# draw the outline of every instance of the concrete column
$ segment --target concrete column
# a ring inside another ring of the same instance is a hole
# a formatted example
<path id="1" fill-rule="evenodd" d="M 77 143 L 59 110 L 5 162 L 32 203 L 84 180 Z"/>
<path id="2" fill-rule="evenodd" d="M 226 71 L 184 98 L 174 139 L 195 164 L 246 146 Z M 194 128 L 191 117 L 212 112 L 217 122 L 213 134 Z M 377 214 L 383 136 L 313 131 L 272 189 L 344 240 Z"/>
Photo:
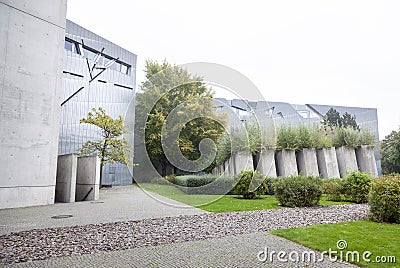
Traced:
<path id="1" fill-rule="evenodd" d="M 338 165 L 337 157 L 336 155 L 336 151 L 334 147 L 330 148 L 324 148 L 317 150 L 317 159 L 319 172 L 323 179 L 324 178 L 339 178 L 340 176 Z"/>
<path id="2" fill-rule="evenodd" d="M 276 160 L 277 174 L 280 178 L 281 177 L 295 176 L 299 174 L 297 168 L 295 151 L 291 150 L 283 150 L 277 152 L 275 162 Z"/>
<path id="3" fill-rule="evenodd" d="M 318 164 L 317 160 L 316 151 L 314 148 L 303 148 L 302 150 L 296 153 L 296 157 L 298 170 L 299 173 L 305 176 L 311 176 L 315 177 L 319 176 Z"/>
<path id="4" fill-rule="evenodd" d="M 100 159 L 96 156 L 91 156 L 87 157 L 79 157 L 77 161 L 77 173 L 76 186 L 76 190 L 75 201 L 89 201 L 98 200 L 99 198 L 100 171 Z"/>
<path id="5" fill-rule="evenodd" d="M 357 163 L 360 171 L 370 173 L 374 178 L 378 177 L 378 174 L 376 162 L 374 154 L 374 150 L 369 146 L 364 145 L 358 148 L 357 147 L 356 153 Z"/>
<path id="6" fill-rule="evenodd" d="M 73 154 L 68 154 L 66 155 L 62 155 L 58 156 L 57 167 L 56 187 L 56 191 L 55 196 L 56 202 L 61 202 L 66 203 L 75 202 L 76 185 L 77 167 L 77 155 Z"/>
<path id="7" fill-rule="evenodd" d="M 248 169 L 253 169 L 253 161 L 252 154 L 249 152 L 251 151 L 242 151 L 238 152 L 233 155 L 234 161 L 234 173 L 235 175 L 240 173 L 242 171 Z"/>
<path id="8" fill-rule="evenodd" d="M 264 149 L 259 153 L 257 154 L 256 158 L 258 162 L 257 168 L 256 168 L 258 172 L 267 176 L 271 178 L 276 178 L 277 176 L 275 161 L 275 151 L 271 149 Z"/>
<path id="9" fill-rule="evenodd" d="M 233 155 L 232 154 L 228 160 L 229 166 L 229 168 L 230 174 L 234 176 L 235 174 L 236 176 L 235 169 L 235 160 Z"/>
<path id="10" fill-rule="evenodd" d="M 358 167 L 356 158 L 355 149 L 354 148 L 342 146 L 343 147 L 336 148 L 336 152 L 339 170 L 340 175 L 343 179 L 347 174 L 347 173 L 351 171 L 358 170 Z"/>
<path id="11" fill-rule="evenodd" d="M 229 159 L 225 161 L 224 164 L 225 169 L 224 172 L 225 175 L 231 175 L 230 166 L 230 162 L 229 164 L 230 159 Z"/>

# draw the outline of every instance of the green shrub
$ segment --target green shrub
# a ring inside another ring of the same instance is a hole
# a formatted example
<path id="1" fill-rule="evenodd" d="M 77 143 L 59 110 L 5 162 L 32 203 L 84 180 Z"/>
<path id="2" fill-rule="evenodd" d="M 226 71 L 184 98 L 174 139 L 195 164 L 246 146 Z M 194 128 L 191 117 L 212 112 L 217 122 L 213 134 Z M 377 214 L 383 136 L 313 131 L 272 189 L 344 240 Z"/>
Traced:
<path id="1" fill-rule="evenodd" d="M 300 176 L 295 177 L 291 177 L 283 178 L 274 183 L 275 189 L 275 195 L 279 201 L 282 206 L 291 207 L 307 207 L 319 205 L 318 204 L 322 194 L 322 182 L 320 178 Z"/>
<path id="2" fill-rule="evenodd" d="M 265 176 L 261 174 L 256 171 L 250 170 L 244 170 L 234 177 L 234 184 L 235 182 L 234 190 L 237 195 L 242 195 L 244 199 L 253 199 L 262 194 L 265 193 L 266 189 Z"/>
<path id="3" fill-rule="evenodd" d="M 323 193 L 327 195 L 326 196 L 327 200 L 336 202 L 343 201 L 343 196 L 342 198 L 343 190 L 343 181 L 342 179 L 338 179 L 334 178 L 336 179 L 327 179 L 323 180 Z"/>
<path id="4" fill-rule="evenodd" d="M 168 175 L 164 177 L 165 180 L 169 182 L 174 184 L 175 183 L 176 175 L 174 174 L 170 174 L 172 175 Z"/>
<path id="5" fill-rule="evenodd" d="M 216 164 L 219 165 L 223 164 L 229 158 L 231 154 L 231 139 L 228 133 L 225 132 L 219 139 L 218 142 L 217 147 Z"/>
<path id="6" fill-rule="evenodd" d="M 232 190 L 233 186 L 233 177 L 219 177 L 215 175 L 209 174 L 203 175 L 194 175 L 178 176 L 175 181 L 175 185 L 177 185 L 180 190 L 187 194 L 202 194 L 215 195 L 230 194 Z"/>
<path id="7" fill-rule="evenodd" d="M 385 176 L 373 181 L 372 183 L 368 201 L 370 208 L 370 219 L 377 222 L 400 223 L 400 175 L 395 175 L 391 176 Z"/>
<path id="8" fill-rule="evenodd" d="M 366 203 L 368 200 L 368 194 L 370 190 L 370 185 L 373 178 L 371 174 L 358 171 L 353 171 L 348 173 L 343 182 L 344 195 L 347 201 L 351 201 L 357 203 Z"/>
<path id="9" fill-rule="evenodd" d="M 276 178 L 268 178 L 268 176 L 265 180 L 266 188 L 264 194 L 267 195 L 273 195 L 275 194 L 274 187 L 274 183 L 280 179 Z"/>
<path id="10" fill-rule="evenodd" d="M 377 146 L 376 145 L 376 138 L 371 132 L 369 129 L 364 128 L 360 130 L 360 144 L 358 145 L 367 145 L 373 147 Z"/>
<path id="11" fill-rule="evenodd" d="M 297 150 L 299 149 L 299 145 L 297 132 L 295 128 L 288 126 L 280 126 L 278 130 L 277 139 L 277 150 Z"/>
<path id="12" fill-rule="evenodd" d="M 309 148 L 315 148 L 315 138 L 312 131 L 310 127 L 307 127 L 303 125 L 299 125 L 296 129 L 297 133 L 298 149 Z"/>
<path id="13" fill-rule="evenodd" d="M 315 142 L 315 148 L 320 149 L 325 148 L 329 148 L 333 147 L 335 130 L 331 128 L 325 127 L 313 127 L 312 130 Z"/>
<path id="14" fill-rule="evenodd" d="M 336 131 L 334 139 L 334 146 L 337 147 L 345 146 L 350 147 L 356 148 L 356 147 L 360 146 L 360 132 L 357 130 L 351 127 L 346 127 L 348 128 L 340 128 L 336 129 Z"/>

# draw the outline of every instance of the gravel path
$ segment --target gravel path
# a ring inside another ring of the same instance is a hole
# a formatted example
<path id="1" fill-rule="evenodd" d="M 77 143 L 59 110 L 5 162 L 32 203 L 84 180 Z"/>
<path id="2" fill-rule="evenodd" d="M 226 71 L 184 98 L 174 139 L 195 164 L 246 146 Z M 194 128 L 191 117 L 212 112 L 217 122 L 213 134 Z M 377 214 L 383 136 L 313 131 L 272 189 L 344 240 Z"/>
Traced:
<path id="1" fill-rule="evenodd" d="M 253 233 L 285 228 L 306 226 L 324 223 L 333 223 L 366 219 L 368 214 L 368 205 L 342 205 L 311 208 L 289 208 L 273 210 L 238 212 L 192 215 L 110 223 L 94 224 L 79 226 L 31 230 L 0 236 L 0 262 L 5 264 L 52 258 L 56 257 L 97 253 L 97 252 L 121 250 L 138 247 L 153 246 L 212 238 L 219 238 L 228 236 Z"/>

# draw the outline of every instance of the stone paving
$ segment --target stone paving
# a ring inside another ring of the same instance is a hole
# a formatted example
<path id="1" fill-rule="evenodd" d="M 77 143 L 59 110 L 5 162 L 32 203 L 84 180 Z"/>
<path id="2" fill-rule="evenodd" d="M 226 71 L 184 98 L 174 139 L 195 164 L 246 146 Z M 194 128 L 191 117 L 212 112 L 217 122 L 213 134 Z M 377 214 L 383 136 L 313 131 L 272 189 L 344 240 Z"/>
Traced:
<path id="1" fill-rule="evenodd" d="M 298 209 L 288 209 L 265 211 L 212 214 L 154 194 L 152 198 L 136 186 L 106 188 L 101 191 L 100 202 L 84 202 L 25 208 L 0 210 L 0 243 L 0 256 L 14 247 L 6 248 L 4 243 L 11 232 L 21 232 L 13 234 L 17 236 L 26 233 L 26 237 L 18 240 L 18 243 L 32 244 L 36 239 L 34 234 L 44 232 L 40 237 L 53 243 L 47 233 L 59 232 L 56 230 L 86 228 L 95 235 L 97 231 L 89 228 L 90 224 L 99 226 L 116 225 L 148 226 L 145 232 L 128 231 L 128 234 L 139 234 L 149 241 L 140 245 L 124 247 L 124 239 L 110 238 L 120 240 L 121 248 L 101 250 L 84 253 L 61 254 L 62 257 L 47 257 L 40 260 L 11 264 L 10 267 L 297 267 L 305 266 L 307 263 L 277 262 L 276 257 L 273 263 L 267 262 L 263 263 L 257 260 L 257 253 L 264 249 L 290 252 L 294 250 L 300 253 L 307 249 L 300 245 L 266 233 L 266 230 L 284 228 L 290 226 L 304 226 L 312 224 L 354 220 L 365 217 L 368 209 L 362 205 L 340 206 L 322 208 Z M 193 230 L 182 236 L 173 235 L 172 240 L 165 240 L 165 234 L 157 237 L 157 233 L 168 231 L 167 238 L 177 225 L 181 230 Z M 342 263 L 333 263 L 326 258 L 323 262 L 310 263 L 310 267 L 345 267 L 350 265 Z M 73 214 L 72 218 L 52 220 L 52 216 Z M 77 241 L 76 245 L 85 244 L 92 245 L 90 241 L 83 243 L 88 237 L 85 230 L 85 239 Z M 108 235 L 122 233 L 121 232 L 104 232 Z M 38 250 L 51 250 L 46 246 Z M 166 228 L 158 228 L 162 222 Z M 199 234 L 192 233 L 195 228 Z M 213 228 L 221 229 L 217 233 Z M 61 241 L 68 243 L 68 238 Z M 29 250 L 36 251 L 32 246 Z M 160 231 L 154 232 L 154 227 Z"/>
<path id="2" fill-rule="evenodd" d="M 21 263 L 8 266 L 6 267 L 56 267 L 61 268 L 74 267 L 78 268 L 91 267 L 102 267 L 106 268 L 111 267 L 305 267 L 307 263 L 311 267 L 357 267 L 351 264 L 340 262 L 331 262 L 327 256 L 319 263 L 320 253 L 315 251 L 316 263 L 311 256 L 311 263 L 307 256 L 305 258 L 306 262 L 302 262 L 302 257 L 299 258 L 300 262 L 293 262 L 287 257 L 288 262 L 278 262 L 276 255 L 274 255 L 272 264 L 269 260 L 263 262 L 259 261 L 257 256 L 260 251 L 270 250 L 290 252 L 296 251 L 299 256 L 306 252 L 310 252 L 310 249 L 273 235 L 258 232 L 256 233 L 232 236 L 216 239 L 210 239 L 171 244 L 153 247 L 152 246 L 136 248 L 125 250 L 101 253 L 48 259 L 47 260 Z M 259 256 L 263 258 L 264 254 Z"/>
<path id="3" fill-rule="evenodd" d="M 0 235 L 27 230 L 58 227 L 93 224 L 100 223 L 165 217 L 170 216 L 202 214 L 207 212 L 155 194 L 149 195 L 139 187 L 133 185 L 129 186 L 123 186 L 104 189 L 100 190 L 100 198 L 99 202 L 90 202 L 60 203 L 53 205 L 21 208 L 7 209 L 0 210 Z M 71 215 L 74 217 L 61 219 L 53 219 L 52 217 L 58 215 Z"/>

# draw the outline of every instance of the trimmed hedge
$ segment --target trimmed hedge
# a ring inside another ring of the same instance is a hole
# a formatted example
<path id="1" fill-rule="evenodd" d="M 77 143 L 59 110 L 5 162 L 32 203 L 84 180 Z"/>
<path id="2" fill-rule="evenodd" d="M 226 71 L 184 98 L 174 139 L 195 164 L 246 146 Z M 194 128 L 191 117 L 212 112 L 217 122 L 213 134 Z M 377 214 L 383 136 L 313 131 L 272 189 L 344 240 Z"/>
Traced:
<path id="1" fill-rule="evenodd" d="M 370 219 L 377 222 L 400 223 L 400 175 L 394 175 L 390 176 L 381 177 L 373 181 L 371 185 L 371 190 L 369 194 L 368 202 L 370 207 Z"/>
<path id="2" fill-rule="evenodd" d="M 244 170 L 234 177 L 235 187 L 234 185 L 234 190 L 236 194 L 241 195 L 245 199 L 253 199 L 265 193 L 267 186 L 265 181 L 266 177 L 256 171 L 250 170 Z"/>
<path id="3" fill-rule="evenodd" d="M 374 179 L 371 174 L 363 172 L 357 171 L 353 171 L 348 173 L 348 174 L 344 179 L 343 183 L 343 187 L 344 191 L 343 192 L 347 201 L 351 201 L 357 203 L 367 203 L 371 183 Z"/>
<path id="4" fill-rule="evenodd" d="M 187 194 L 202 194 L 217 195 L 226 194 L 232 190 L 233 186 L 233 178 L 229 177 L 218 177 L 217 175 L 208 174 L 204 175 L 193 175 L 179 176 L 175 178 L 175 183 L 180 190 Z"/>
<path id="5" fill-rule="evenodd" d="M 323 193 L 327 195 L 326 196 L 327 200 L 336 202 L 343 201 L 343 196 L 342 196 L 344 188 L 343 187 L 343 179 L 335 178 L 333 179 L 327 179 L 323 180 Z"/>
<path id="6" fill-rule="evenodd" d="M 291 207 L 306 207 L 317 206 L 321 197 L 322 193 L 322 182 L 320 178 L 313 177 L 297 176 L 291 177 L 283 178 L 274 183 L 275 193 L 276 198 L 277 198 L 282 206 Z"/>

